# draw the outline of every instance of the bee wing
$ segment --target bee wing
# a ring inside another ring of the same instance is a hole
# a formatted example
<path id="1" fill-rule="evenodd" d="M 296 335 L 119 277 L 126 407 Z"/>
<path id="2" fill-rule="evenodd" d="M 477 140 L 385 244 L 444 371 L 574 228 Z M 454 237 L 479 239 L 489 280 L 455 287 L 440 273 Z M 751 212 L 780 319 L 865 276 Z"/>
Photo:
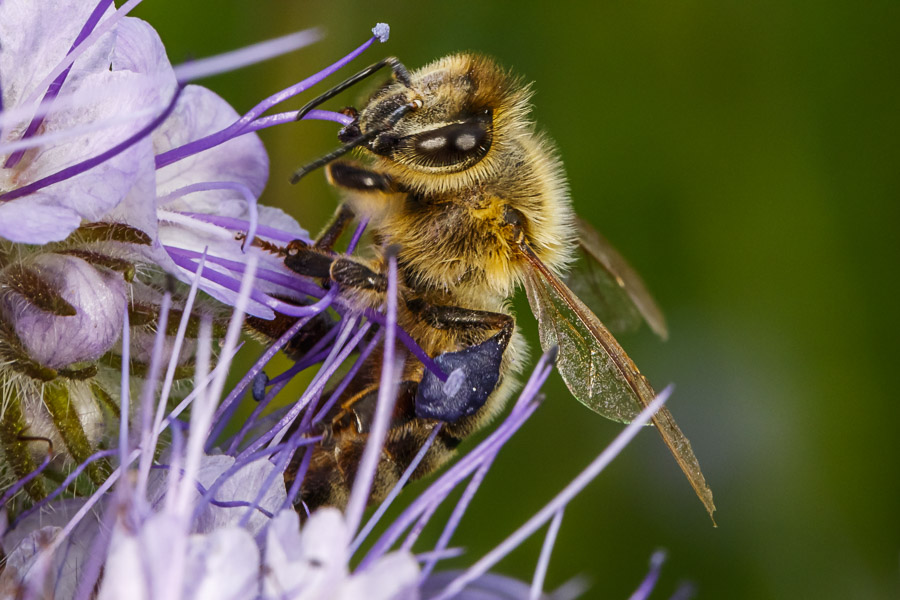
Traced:
<path id="1" fill-rule="evenodd" d="M 604 417 L 627 423 L 654 399 L 655 393 L 651 386 L 609 331 L 591 311 L 544 265 L 527 244 L 521 242 L 520 247 L 532 268 L 527 271 L 525 288 L 531 307 L 538 320 L 542 348 L 546 350 L 554 346 L 559 346 L 558 368 L 570 391 L 581 403 Z M 689 442 L 678 426 L 669 410 L 664 405 L 651 420 L 711 517 L 715 509 L 711 490 L 706 483 L 698 462 Z"/>
<path id="2" fill-rule="evenodd" d="M 668 333 L 665 317 L 646 287 L 642 279 L 621 254 L 598 232 L 588 223 L 577 216 L 575 222 L 579 235 L 579 258 L 567 280 L 573 292 L 588 305 L 611 330 L 621 332 L 636 330 L 642 321 L 646 321 L 652 330 L 663 339 L 667 339 Z"/>

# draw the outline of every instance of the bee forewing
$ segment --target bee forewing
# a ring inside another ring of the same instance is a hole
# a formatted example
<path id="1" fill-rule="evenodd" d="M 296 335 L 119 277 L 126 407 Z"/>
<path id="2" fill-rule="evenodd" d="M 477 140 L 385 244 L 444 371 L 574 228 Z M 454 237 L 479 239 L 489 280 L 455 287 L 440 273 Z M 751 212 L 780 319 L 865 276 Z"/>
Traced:
<path id="1" fill-rule="evenodd" d="M 663 339 L 667 339 L 668 331 L 665 318 L 640 276 L 610 242 L 585 221 L 577 217 L 575 221 L 579 236 L 580 260 L 575 266 L 569 281 L 573 290 L 598 316 L 613 331 L 625 331 L 636 329 L 642 320 L 646 321 L 652 330 Z"/>
<path id="2" fill-rule="evenodd" d="M 527 273 L 525 287 L 531 307 L 538 320 L 542 348 L 546 350 L 555 345 L 559 346 L 558 368 L 568 387 L 577 400 L 602 416 L 616 421 L 629 422 L 654 399 L 655 392 L 613 336 L 592 312 L 557 278 L 541 262 L 528 247 L 523 244 L 524 253 L 532 267 Z M 706 483 L 697 459 L 688 440 L 681 431 L 668 409 L 663 406 L 652 419 L 655 426 L 711 517 L 715 509 L 711 490 Z"/>

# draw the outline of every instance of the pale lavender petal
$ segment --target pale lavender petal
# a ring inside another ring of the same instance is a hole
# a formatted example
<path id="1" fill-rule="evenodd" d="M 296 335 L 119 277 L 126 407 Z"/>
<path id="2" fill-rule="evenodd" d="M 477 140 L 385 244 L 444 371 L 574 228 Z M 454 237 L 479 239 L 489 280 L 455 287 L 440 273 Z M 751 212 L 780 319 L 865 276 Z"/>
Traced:
<path id="1" fill-rule="evenodd" d="M 0 39 L 3 43 L 0 47 L 0 80 L 3 84 L 3 107 L 13 107 L 22 102 L 29 96 L 35 94 L 42 97 L 46 89 L 36 89 L 48 74 L 65 57 L 96 4 L 82 0 L 59 0 L 54 2 L 51 10 L 35 10 L 34 0 L 4 0 L 0 5 Z M 104 35 L 75 61 L 62 90 L 73 89 L 85 75 L 108 70 L 115 37 L 113 33 Z M 111 8 L 107 11 L 106 18 L 113 13 L 115 9 Z"/>
<path id="2" fill-rule="evenodd" d="M 112 70 L 117 71 L 128 71 L 153 76 L 163 90 L 174 90 L 177 84 L 173 69 L 169 61 L 164 47 L 157 32 L 147 23 L 139 18 L 127 17 L 121 20 L 116 30 L 116 45 L 112 59 Z"/>
<path id="3" fill-rule="evenodd" d="M 348 576 L 346 547 L 349 540 L 349 533 L 340 512 L 332 508 L 326 508 L 313 513 L 299 534 L 299 518 L 296 512 L 289 510 L 281 511 L 272 521 L 267 534 L 264 564 L 263 598 L 273 600 L 288 597 L 298 600 L 310 600 L 329 597 L 326 593 L 333 593 Z"/>
<path id="4" fill-rule="evenodd" d="M 120 273 L 98 270 L 80 258 L 62 255 L 43 254 L 37 257 L 31 265 L 78 311 L 75 316 L 58 316 L 38 308 L 17 293 L 8 293 L 0 303 L 0 308 L 8 322 L 14 323 L 16 332 L 30 357 L 48 367 L 59 368 L 80 361 L 95 360 L 107 352 L 118 339 L 125 303 L 125 283 Z"/>
<path id="5" fill-rule="evenodd" d="M 0 575 L 0 598 L 14 598 L 19 597 L 17 591 L 22 585 L 42 590 L 41 597 L 52 597 L 52 589 L 56 577 L 50 577 L 41 581 L 42 574 L 38 574 L 34 568 L 37 556 L 41 549 L 49 544 L 60 531 L 59 527 L 48 526 L 32 531 L 6 558 L 4 568 Z"/>
<path id="6" fill-rule="evenodd" d="M 259 587 L 260 555 L 256 544 L 249 531 L 236 527 L 216 529 L 208 535 L 199 535 L 191 536 L 187 559 L 187 571 L 185 579 L 185 588 L 181 597 L 196 600 L 238 600 L 257 597 Z"/>
<path id="7" fill-rule="evenodd" d="M 57 537 L 76 511 L 84 505 L 84 499 L 71 499 L 54 504 L 52 508 L 33 513 L 29 518 L 18 522 L 2 539 L 2 546 L 7 555 L 6 568 L 0 576 L 0 598 L 15 597 L 4 594 L 13 581 L 20 581 L 24 575 L 26 581 L 39 585 L 35 566 L 36 553 Z M 57 600 L 70 600 L 76 590 L 81 567 L 84 563 L 97 530 L 97 513 L 94 519 L 86 519 L 76 527 L 73 535 L 65 539 L 55 553 L 49 565 L 43 587 L 46 592 L 42 597 Z"/>
<path id="8" fill-rule="evenodd" d="M 268 157 L 257 135 L 252 133 L 233 139 L 219 146 L 184 159 L 157 171 L 158 195 L 162 197 L 188 185 L 205 182 L 228 181 L 243 184 L 257 196 L 262 192 L 268 177 Z M 224 128 L 239 118 L 235 110 L 215 93 L 202 87 L 190 85 L 186 87 L 174 112 L 152 136 L 156 154 L 179 146 Z M 247 218 L 247 204 L 242 194 L 233 190 L 213 190 L 192 194 L 166 202 L 164 206 L 167 210 L 194 212 L 206 212 L 224 216 Z"/>
<path id="9" fill-rule="evenodd" d="M 415 559 L 410 553 L 402 552 L 394 552 L 381 557 L 367 570 L 350 578 L 341 589 L 337 599 L 342 600 L 354 600 L 362 598 L 369 600 L 419 600 L 419 593 L 417 583 L 419 576 L 419 568 Z"/>
<path id="10" fill-rule="evenodd" d="M 253 502 L 262 485 L 275 467 L 265 456 L 242 467 L 236 472 L 225 473 L 236 463 L 234 457 L 223 455 L 202 457 L 197 479 L 200 489 L 195 486 L 197 501 L 203 496 L 201 490 L 209 489 L 218 482 L 214 499 L 220 505 L 212 504 L 202 507 L 193 522 L 192 531 L 196 533 L 210 533 L 220 528 L 237 525 L 248 511 L 248 503 Z M 151 472 L 148 482 L 148 500 L 151 505 L 159 504 L 168 487 L 167 482 L 171 472 L 167 469 L 158 469 Z M 283 485 L 272 485 L 257 506 L 269 514 L 276 512 L 285 501 L 286 493 Z M 258 510 L 254 510 L 245 527 L 255 536 L 271 519 Z M 227 475 L 222 481 L 218 481 L 223 474 Z"/>
<path id="11" fill-rule="evenodd" d="M 334 566 L 345 565 L 348 558 L 347 547 L 350 540 L 350 533 L 342 513 L 335 508 L 324 508 L 317 511 L 311 516 L 302 529 L 301 534 L 301 554 L 300 559 L 308 562 Z"/>
<path id="12" fill-rule="evenodd" d="M 164 251 L 158 239 L 158 226 L 155 183 L 155 172 L 151 165 L 143 160 L 137 169 L 130 189 L 124 198 L 113 208 L 102 216 L 100 220 L 109 223 L 124 223 L 145 233 L 152 241 L 152 246 L 138 245 L 123 246 L 122 250 L 129 256 L 142 256 L 152 262 Z"/>
<path id="13" fill-rule="evenodd" d="M 99 155 L 134 135 L 154 117 L 146 113 L 151 109 L 159 110 L 159 99 L 142 85 L 142 77 L 130 72 L 108 72 L 87 76 L 75 96 L 84 94 L 92 97 L 93 101 L 48 115 L 43 126 L 47 132 L 60 131 L 90 123 L 102 118 L 144 114 L 142 118 L 123 118 L 119 124 L 40 149 L 13 169 L 0 169 L 0 188 L 10 191 L 59 172 L 86 159 Z M 149 138 L 137 142 L 106 161 L 86 171 L 48 186 L 35 193 L 10 201 L 0 201 L 4 206 L 4 218 L 0 223 L 0 235 L 23 242 L 38 243 L 61 239 L 77 225 L 73 216 L 92 221 L 99 219 L 125 199 L 141 173 L 149 169 L 152 162 L 152 148 Z M 48 209 L 55 205 L 64 218 L 48 219 L 52 225 L 31 226 L 33 238 L 29 239 L 16 229 L 20 221 L 40 221 L 44 215 L 30 212 L 42 208 Z M 119 93 L 96 99 L 96 91 L 108 85 L 118 85 Z M 152 196 L 143 200 L 153 203 Z"/>
<path id="14" fill-rule="evenodd" d="M 17 243 L 43 244 L 64 239 L 81 224 L 81 217 L 74 209 L 59 206 L 56 196 L 42 191 L 25 197 L 6 202 L 0 201 L 0 237 Z"/>
<path id="15" fill-rule="evenodd" d="M 163 582 L 170 581 L 172 569 L 185 568 L 185 562 L 173 562 L 179 558 L 173 549 L 184 536 L 179 520 L 168 514 L 160 513 L 151 516 L 137 531 L 132 525 L 118 521 L 113 531 L 101 585 L 99 591 L 98 600 L 119 600 L 123 598 L 150 598 L 149 591 L 154 587 L 163 587 Z"/>

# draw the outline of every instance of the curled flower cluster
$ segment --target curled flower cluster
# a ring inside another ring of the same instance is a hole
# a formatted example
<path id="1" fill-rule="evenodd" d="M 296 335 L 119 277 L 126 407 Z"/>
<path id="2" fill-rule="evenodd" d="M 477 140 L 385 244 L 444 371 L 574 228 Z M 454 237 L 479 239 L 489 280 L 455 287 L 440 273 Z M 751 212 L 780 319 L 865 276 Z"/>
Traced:
<path id="1" fill-rule="evenodd" d="M 387 25 L 379 24 L 364 44 L 323 71 L 269 97 L 242 116 L 210 90 L 185 82 L 210 73 L 228 70 L 298 48 L 315 40 L 315 32 L 302 32 L 214 58 L 173 68 L 154 29 L 126 14 L 139 0 L 116 9 L 112 1 L 60 0 L 50 12 L 27 0 L 0 2 L 0 109 L 0 478 L 0 495 L 12 521 L 0 523 L 0 598 L 261 598 L 266 599 L 573 598 L 585 589 L 579 579 L 545 595 L 543 581 L 565 505 L 606 466 L 669 396 L 664 392 L 585 471 L 517 531 L 465 571 L 436 571 L 442 560 L 462 553 L 449 543 L 472 498 L 504 444 L 540 406 L 539 388 L 552 370 L 552 356 L 543 357 L 508 415 L 491 434 L 443 473 L 390 524 L 379 522 L 440 431 L 438 425 L 388 496 L 367 520 L 363 520 L 396 393 L 395 358 L 405 347 L 433 369 L 433 362 L 396 323 L 396 264 L 390 269 L 385 310 L 359 313 L 336 292 L 287 271 L 275 249 L 308 235 L 289 215 L 256 203 L 268 177 L 268 159 L 254 131 L 298 119 L 298 111 L 265 115 L 273 106 L 312 87 L 388 36 Z M 318 423 L 365 360 L 377 348 L 383 353 L 384 369 L 376 413 L 346 510 L 294 511 L 313 445 L 322 440 Z M 294 321 L 226 394 L 224 382 L 239 344 L 244 318 Z M 328 308 L 340 318 L 337 325 L 277 377 L 263 375 L 270 360 L 307 323 Z M 502 557 L 548 522 L 547 536 L 531 585 L 488 572 Z M 272 409 L 272 401 L 296 373 L 318 364 L 319 370 L 301 397 L 285 408 Z M 233 412 L 248 391 L 259 404 L 236 432 L 225 435 Z M 447 522 L 435 525 L 434 512 L 462 485 L 464 490 Z M 419 534 L 430 524 L 443 532 L 434 548 L 418 549 Z M 661 559 L 655 558 L 650 573 L 632 597 L 645 598 L 654 586 Z M 301 117 L 347 123 L 345 115 L 316 110 Z M 352 253 L 366 225 L 362 223 L 350 243 Z M 285 485 L 288 462 L 296 462 Z"/>

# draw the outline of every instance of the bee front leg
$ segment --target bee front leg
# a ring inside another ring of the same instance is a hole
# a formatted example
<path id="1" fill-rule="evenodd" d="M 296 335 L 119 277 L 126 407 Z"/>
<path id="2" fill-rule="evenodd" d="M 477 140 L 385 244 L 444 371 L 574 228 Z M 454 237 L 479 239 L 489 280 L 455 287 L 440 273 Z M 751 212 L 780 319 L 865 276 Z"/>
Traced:
<path id="1" fill-rule="evenodd" d="M 352 210 L 343 202 L 338 208 L 331 220 L 324 230 L 320 233 L 315 242 L 314 247 L 321 250 L 331 251 L 337 241 L 344 232 L 355 216 Z"/>
<path id="2" fill-rule="evenodd" d="M 288 244 L 285 265 L 298 274 L 315 278 L 322 278 L 333 281 L 343 288 L 382 292 L 386 290 L 387 285 L 385 277 L 359 260 L 343 256 L 337 256 L 305 243 L 299 240 L 295 240 Z"/>

